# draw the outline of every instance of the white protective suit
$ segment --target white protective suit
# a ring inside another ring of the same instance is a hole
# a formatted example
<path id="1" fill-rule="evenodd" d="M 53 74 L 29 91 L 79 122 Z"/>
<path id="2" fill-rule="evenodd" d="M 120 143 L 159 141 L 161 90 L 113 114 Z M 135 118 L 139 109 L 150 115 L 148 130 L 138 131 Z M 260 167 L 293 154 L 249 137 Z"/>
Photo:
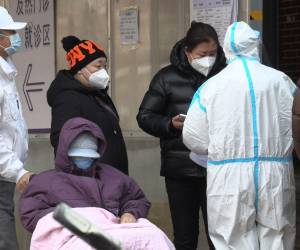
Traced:
<path id="1" fill-rule="evenodd" d="M 258 49 L 259 41 L 258 32 L 254 31 L 245 22 L 238 22 L 230 26 L 227 31 L 224 43 L 224 49 L 229 65 L 217 75 L 211 78 L 199 88 L 193 99 L 184 123 L 183 134 L 183 141 L 189 149 L 197 154 L 204 154 L 208 152 L 207 181 L 208 220 L 210 236 L 217 250 L 233 249 L 237 250 L 260 249 L 265 250 L 294 249 L 295 229 L 295 189 L 292 158 L 293 143 L 291 126 L 293 94 L 297 88 L 289 77 L 281 72 L 263 65 L 259 61 Z"/>
<path id="2" fill-rule="evenodd" d="M 24 168 L 24 163 L 27 157 L 28 147 L 28 136 L 26 124 L 22 114 L 22 109 L 20 99 L 16 87 L 15 78 L 17 74 L 17 71 L 13 63 L 9 57 L 7 61 L 0 57 L 0 180 L 11 182 L 16 182 L 27 172 Z"/>

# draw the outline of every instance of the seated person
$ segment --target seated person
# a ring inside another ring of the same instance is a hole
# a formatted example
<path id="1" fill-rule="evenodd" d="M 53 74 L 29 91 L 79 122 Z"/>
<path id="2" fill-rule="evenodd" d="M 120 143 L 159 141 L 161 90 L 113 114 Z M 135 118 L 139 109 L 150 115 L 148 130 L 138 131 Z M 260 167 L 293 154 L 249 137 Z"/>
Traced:
<path id="1" fill-rule="evenodd" d="M 29 231 L 33 232 L 30 249 L 58 249 L 87 250 L 92 248 L 53 219 L 52 212 L 59 203 L 64 202 L 112 236 L 121 242 L 123 249 L 175 249 L 173 245 L 161 230 L 144 218 L 147 216 L 150 206 L 149 202 L 140 188 L 132 179 L 115 168 L 100 162 L 101 155 L 105 153 L 106 141 L 101 129 L 94 123 L 83 118 L 77 117 L 69 120 L 65 123 L 61 131 L 55 162 L 55 169 L 46 171 L 32 177 L 27 187 L 20 198 L 19 207 L 22 225 Z"/>
<path id="2" fill-rule="evenodd" d="M 102 163 L 98 161 L 105 151 L 106 143 L 105 138 L 100 128 L 94 123 L 82 118 L 74 118 L 67 121 L 63 127 L 59 140 L 59 144 L 55 162 L 55 169 L 43 172 L 37 175 L 32 177 L 28 187 L 21 196 L 19 209 L 22 223 L 28 231 L 33 232 L 39 219 L 55 209 L 60 202 L 64 202 L 73 207 L 97 207 L 104 208 L 116 216 L 120 217 L 120 223 L 127 222 L 134 222 L 139 218 L 147 216 L 150 206 L 149 202 L 142 191 L 132 179 L 114 168 Z"/>

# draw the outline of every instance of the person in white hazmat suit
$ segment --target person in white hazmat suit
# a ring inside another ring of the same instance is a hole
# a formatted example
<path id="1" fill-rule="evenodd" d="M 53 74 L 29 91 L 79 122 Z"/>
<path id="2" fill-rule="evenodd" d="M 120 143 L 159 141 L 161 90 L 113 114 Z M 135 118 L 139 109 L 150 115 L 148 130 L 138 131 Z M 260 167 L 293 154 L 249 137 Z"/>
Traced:
<path id="1" fill-rule="evenodd" d="M 269 250 L 283 249 L 288 250 L 294 250 L 295 228 L 295 189 L 292 158 L 293 143 L 291 126 L 293 95 L 297 87 L 286 74 L 261 64 L 259 60 L 259 33 L 253 30 L 245 22 L 236 22 L 228 28 L 224 42 L 224 50 L 229 64 L 225 69 L 202 85 L 195 94 L 186 117 L 183 130 L 183 140 L 186 146 L 193 152 L 197 154 L 204 154 L 208 152 L 207 183 L 208 218 L 210 237 L 217 250 L 233 249 L 238 250 L 258 249 Z"/>

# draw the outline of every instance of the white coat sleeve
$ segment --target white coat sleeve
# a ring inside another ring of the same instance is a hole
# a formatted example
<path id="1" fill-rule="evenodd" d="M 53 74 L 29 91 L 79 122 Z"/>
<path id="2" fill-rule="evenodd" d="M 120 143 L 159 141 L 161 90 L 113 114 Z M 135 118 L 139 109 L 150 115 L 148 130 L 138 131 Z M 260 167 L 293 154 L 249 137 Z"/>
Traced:
<path id="1" fill-rule="evenodd" d="M 203 92 L 201 86 L 200 89 L 196 92 L 192 101 L 185 120 L 183 130 L 183 141 L 186 146 L 193 152 L 199 155 L 204 155 L 208 153 L 209 136 L 208 132 L 208 128 L 207 113 L 205 101 L 202 96 Z"/>
<path id="2" fill-rule="evenodd" d="M 23 163 L 20 161 L 15 152 L 12 151 L 11 147 L 9 146 L 13 144 L 13 142 L 12 141 L 8 139 L 7 132 L 2 126 L 1 122 L 0 125 L 0 176 L 6 180 L 9 181 L 14 182 L 18 182 L 19 179 L 27 172 L 23 167 Z M 0 87 L 0 120 L 2 119 L 3 97 L 3 91 Z"/>

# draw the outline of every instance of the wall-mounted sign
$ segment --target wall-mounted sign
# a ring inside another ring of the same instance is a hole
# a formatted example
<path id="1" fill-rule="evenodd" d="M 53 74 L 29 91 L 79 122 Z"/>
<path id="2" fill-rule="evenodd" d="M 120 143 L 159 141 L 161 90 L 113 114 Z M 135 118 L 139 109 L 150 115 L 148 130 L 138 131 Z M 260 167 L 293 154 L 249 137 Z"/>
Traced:
<path id="1" fill-rule="evenodd" d="M 30 133 L 39 133 L 48 132 L 51 124 L 51 111 L 47 103 L 46 93 L 50 84 L 55 76 L 55 52 L 54 21 L 54 9 L 53 0 L 15 0 L 10 2 L 9 7 L 9 11 L 15 21 L 21 21 L 29 23 L 24 30 L 19 31 L 23 41 L 23 47 L 21 51 L 13 56 L 13 60 L 18 70 L 17 83 L 18 90 L 23 104 L 23 111 Z"/>
<path id="2" fill-rule="evenodd" d="M 190 15 L 191 21 L 195 20 L 195 21 L 207 23 L 213 26 L 216 30 L 218 34 L 220 43 L 222 44 L 224 40 L 225 34 L 228 26 L 233 22 L 237 21 L 238 7 L 238 0 L 190 0 Z"/>
<path id="3" fill-rule="evenodd" d="M 139 40 L 138 19 L 138 8 L 136 7 L 131 7 L 120 11 L 120 32 L 121 44 L 137 44 Z"/>

